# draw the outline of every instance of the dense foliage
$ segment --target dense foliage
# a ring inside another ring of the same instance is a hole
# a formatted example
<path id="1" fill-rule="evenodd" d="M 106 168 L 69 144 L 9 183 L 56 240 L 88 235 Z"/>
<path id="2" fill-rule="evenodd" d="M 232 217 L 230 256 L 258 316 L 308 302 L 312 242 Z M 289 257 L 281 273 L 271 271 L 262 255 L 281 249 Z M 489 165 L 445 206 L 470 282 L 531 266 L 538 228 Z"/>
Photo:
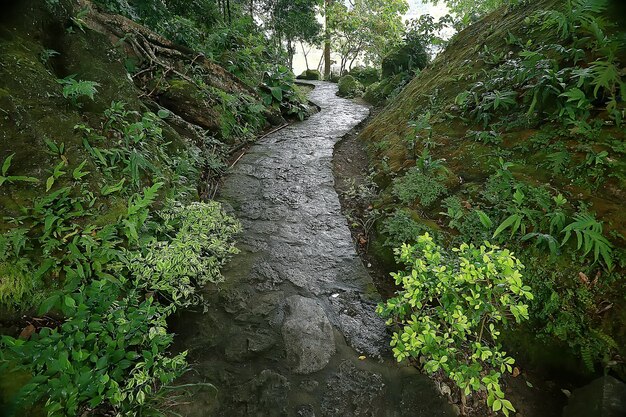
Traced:
<path id="1" fill-rule="evenodd" d="M 1 341 L 0 368 L 3 373 L 34 375 L 20 390 L 13 404 L 16 410 L 27 409 L 41 403 L 48 416 L 76 416 L 91 410 L 110 410 L 127 415 L 155 415 L 161 392 L 186 370 L 185 352 L 174 356 L 166 352 L 174 337 L 167 330 L 166 318 L 180 307 L 203 304 L 197 291 L 204 283 L 221 281 L 220 267 L 235 251 L 232 238 L 239 230 L 238 222 L 223 212 L 219 204 L 193 202 L 199 173 L 197 155 L 183 151 L 173 153 L 163 139 L 160 118 L 152 113 L 141 114 L 126 110 L 124 104 L 117 102 L 105 111 L 101 132 L 81 124 L 75 127 L 85 133 L 84 146 L 90 158 L 74 166 L 64 154 L 64 145 L 49 144 L 60 160 L 48 179 L 45 194 L 21 209 L 23 214 L 10 220 L 15 226 L 0 236 L 1 258 L 5 276 L 10 279 L 0 292 L 2 301 L 25 310 L 30 304 L 38 308 L 38 315 L 48 314 L 48 322 L 36 329 L 31 323 L 20 338 L 3 336 Z M 107 207 L 124 203 L 116 213 L 107 214 Z M 166 187 L 172 199 L 159 191 Z M 10 168 L 10 158 L 5 163 L 5 174 Z M 89 188 L 98 183 L 102 184 L 98 190 Z"/>
<path id="2" fill-rule="evenodd" d="M 526 302 L 533 299 L 530 287 L 523 284 L 521 272 L 523 265 L 508 251 L 486 243 L 480 247 L 464 244 L 452 250 L 453 254 L 449 254 L 435 244 L 427 233 L 416 239 L 416 245 L 403 245 L 397 252 L 399 261 L 407 266 L 407 270 L 392 274 L 397 285 L 401 285 L 402 289 L 397 296 L 378 306 L 378 313 L 385 317 L 390 317 L 387 323 L 397 325 L 398 331 L 393 334 L 391 343 L 394 355 L 399 362 L 409 358 L 422 361 L 424 369 L 431 374 L 441 371 L 456 383 L 465 395 L 481 390 L 486 391 L 488 405 L 495 411 L 501 411 L 508 416 L 510 411 L 515 411 L 510 401 L 505 399 L 499 381 L 502 374 L 512 371 L 515 361 L 503 351 L 498 338 L 501 328 L 513 319 L 518 323 L 528 319 L 528 306 Z"/>
<path id="3" fill-rule="evenodd" d="M 482 246 L 486 240 L 512 251 L 525 266 L 523 284 L 532 287 L 533 298 L 526 300 L 528 318 L 500 338 L 505 346 L 523 345 L 526 364 L 557 367 L 586 376 L 603 371 L 626 375 L 623 360 L 624 229 L 624 219 L 619 206 L 625 180 L 624 147 L 624 35 L 608 18 L 608 1 L 574 0 L 563 3 L 545 0 L 538 2 L 446 2 L 455 16 L 439 21 L 424 17 L 410 25 L 408 38 L 420 40 L 431 53 L 446 48 L 399 93 L 363 133 L 376 164 L 376 179 L 381 194 L 365 203 L 364 218 L 373 218 L 371 252 L 386 265 L 394 264 L 392 248 L 398 248 L 395 264 L 429 264 L 433 251 L 422 251 L 423 238 L 416 237 L 428 231 L 436 246 Z M 406 327 L 424 335 L 423 321 L 433 317 L 443 299 L 439 298 L 427 315 L 402 316 L 398 311 L 380 310 L 396 327 L 395 356 L 410 359 L 428 371 L 431 351 L 423 350 L 427 344 L 407 345 Z M 402 296 L 389 300 L 404 308 L 411 301 L 423 301 L 410 292 L 417 286 L 431 282 L 424 270 L 415 266 L 416 276 L 405 273 L 395 276 Z M 469 11 L 486 17 L 444 42 L 440 30 L 470 24 L 473 19 L 457 20 Z M 446 358 L 445 376 L 452 379 L 459 366 Z M 436 265 L 451 269 L 449 259 L 445 254 Z M 508 407 L 492 398 L 488 404 L 504 411 Z M 376 100 L 375 89 L 367 89 L 364 97 Z M 488 377 L 489 372 L 483 368 L 479 377 Z M 519 342 L 531 334 L 533 342 Z M 504 328 L 501 323 L 493 323 L 496 330 Z"/>

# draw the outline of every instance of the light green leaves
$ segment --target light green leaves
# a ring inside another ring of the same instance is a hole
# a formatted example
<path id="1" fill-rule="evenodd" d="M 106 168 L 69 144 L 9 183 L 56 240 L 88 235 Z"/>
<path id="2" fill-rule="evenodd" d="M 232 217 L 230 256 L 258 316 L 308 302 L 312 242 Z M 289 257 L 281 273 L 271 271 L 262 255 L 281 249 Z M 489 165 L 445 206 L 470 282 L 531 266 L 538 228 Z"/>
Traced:
<path id="1" fill-rule="evenodd" d="M 437 245 L 429 235 L 419 236 L 416 245 L 403 245 L 397 253 L 399 261 L 407 265 L 407 270 L 393 275 L 395 279 L 402 287 L 397 296 L 378 306 L 377 313 L 389 319 L 388 324 L 399 323 L 391 343 L 393 353 L 398 361 L 410 358 L 420 359 L 426 372 L 433 373 L 441 371 L 457 383 L 459 388 L 467 394 L 482 389 L 487 389 L 490 408 L 505 413 L 515 410 L 499 387 L 500 372 L 511 372 L 514 359 L 506 355 L 497 342 L 501 327 L 508 325 L 507 317 L 514 317 L 517 323 L 528 319 L 528 306 L 525 301 L 533 299 L 531 289 L 523 283 L 521 272 L 523 265 L 508 251 L 487 243 L 479 247 L 463 244 L 449 253 Z"/>
<path id="2" fill-rule="evenodd" d="M 100 84 L 93 81 L 75 80 L 76 74 L 73 74 L 65 78 L 56 80 L 59 84 L 63 85 L 63 89 L 62 93 L 64 98 L 68 98 L 75 104 L 77 104 L 77 99 L 81 97 L 87 97 L 94 101 L 94 96 L 97 92 L 97 88 Z"/>

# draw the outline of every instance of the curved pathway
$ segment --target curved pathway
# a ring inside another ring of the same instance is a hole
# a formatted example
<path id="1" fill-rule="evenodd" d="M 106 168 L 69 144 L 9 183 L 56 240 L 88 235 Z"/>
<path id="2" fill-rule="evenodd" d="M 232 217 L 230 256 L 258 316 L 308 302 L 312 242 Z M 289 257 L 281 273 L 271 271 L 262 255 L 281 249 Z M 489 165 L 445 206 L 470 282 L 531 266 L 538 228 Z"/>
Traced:
<path id="1" fill-rule="evenodd" d="M 371 280 L 354 249 L 347 223 L 341 213 L 332 171 L 332 156 L 335 143 L 369 114 L 368 108 L 336 96 L 337 85 L 318 82 L 310 97 L 322 110 L 303 122 L 294 124 L 256 143 L 226 177 L 220 199 L 231 206 L 244 227 L 239 246 L 241 250 L 225 270 L 226 281 L 218 288 L 206 289 L 209 308 L 207 313 L 179 317 L 173 328 L 180 334 L 176 345 L 187 350 L 195 372 L 188 377 L 192 381 L 207 381 L 218 387 L 217 395 L 197 395 L 191 403 L 177 410 L 184 416 L 264 417 L 282 416 L 317 417 L 420 417 L 452 416 L 450 407 L 427 378 L 408 366 L 397 365 L 390 356 L 385 325 L 374 313 L 378 296 Z"/>

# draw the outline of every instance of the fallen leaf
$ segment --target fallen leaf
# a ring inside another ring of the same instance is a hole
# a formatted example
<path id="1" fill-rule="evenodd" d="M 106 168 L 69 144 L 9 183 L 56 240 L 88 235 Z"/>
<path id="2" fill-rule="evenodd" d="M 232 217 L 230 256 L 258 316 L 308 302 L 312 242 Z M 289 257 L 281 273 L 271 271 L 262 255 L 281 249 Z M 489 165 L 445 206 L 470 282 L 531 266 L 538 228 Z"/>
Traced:
<path id="1" fill-rule="evenodd" d="M 518 367 L 514 367 L 513 369 L 512 376 L 515 378 L 519 376 L 520 375 L 520 371 Z"/>
<path id="2" fill-rule="evenodd" d="M 360 357 L 359 355 L 359 360 L 365 360 L 366 358 L 366 356 L 362 355 Z"/>
<path id="3" fill-rule="evenodd" d="M 35 331 L 36 330 L 34 326 L 35 325 L 30 324 L 24 328 L 19 335 L 19 339 L 28 340 Z"/>

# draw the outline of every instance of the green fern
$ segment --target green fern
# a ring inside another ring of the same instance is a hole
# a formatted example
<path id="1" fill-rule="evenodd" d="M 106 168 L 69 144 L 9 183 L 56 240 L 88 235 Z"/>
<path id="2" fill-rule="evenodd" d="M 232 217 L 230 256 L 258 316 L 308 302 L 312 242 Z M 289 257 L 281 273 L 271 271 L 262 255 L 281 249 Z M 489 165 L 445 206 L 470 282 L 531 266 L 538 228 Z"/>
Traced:
<path id="1" fill-rule="evenodd" d="M 101 85 L 95 81 L 75 80 L 76 74 L 74 74 L 62 79 L 57 79 L 57 82 L 63 86 L 63 97 L 72 100 L 73 104 L 77 104 L 77 99 L 81 97 L 87 97 L 93 100 L 94 96 L 97 92 L 97 87 Z"/>
<path id="2" fill-rule="evenodd" d="M 595 369 L 594 360 L 592 349 L 589 345 L 586 345 L 581 348 L 581 357 L 582 361 L 585 366 L 586 369 L 590 372 L 594 372 Z"/>
<path id="3" fill-rule="evenodd" d="M 601 257 L 608 269 L 612 269 L 612 250 L 613 246 L 603 235 L 603 229 L 602 222 L 599 222 L 593 215 L 586 213 L 581 213 L 574 216 L 574 222 L 570 224 L 563 229 L 564 237 L 561 246 L 565 245 L 574 233 L 577 238 L 577 250 L 583 250 L 583 258 L 593 251 L 594 256 L 594 262 L 597 262 Z"/>

